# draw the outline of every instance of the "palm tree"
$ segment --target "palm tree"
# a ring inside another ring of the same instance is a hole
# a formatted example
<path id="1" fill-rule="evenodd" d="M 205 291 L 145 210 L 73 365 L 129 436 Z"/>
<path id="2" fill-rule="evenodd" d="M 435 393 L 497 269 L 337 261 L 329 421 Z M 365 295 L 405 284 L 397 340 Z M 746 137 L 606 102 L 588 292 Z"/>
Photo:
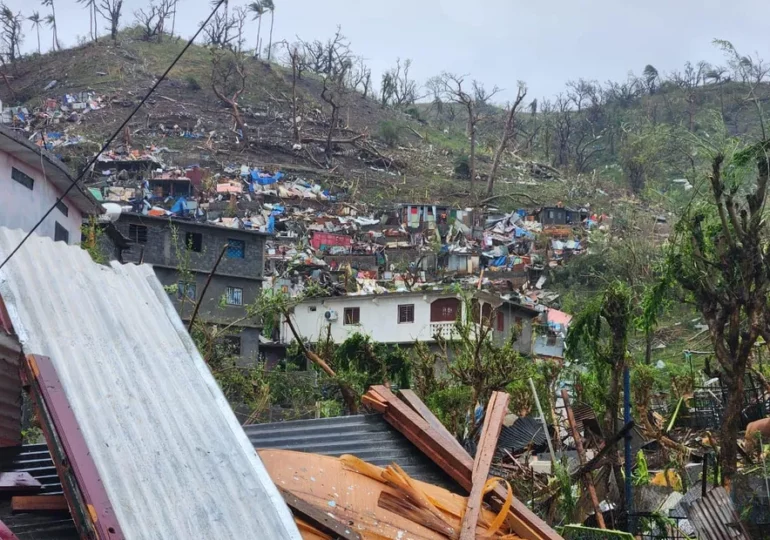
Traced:
<path id="1" fill-rule="evenodd" d="M 55 11 L 54 0 L 42 0 L 41 3 L 43 6 L 51 8 L 51 13 L 45 17 L 45 21 L 48 26 L 52 28 L 53 34 L 53 49 L 54 51 L 58 49 L 58 40 L 56 20 Z"/>
<path id="2" fill-rule="evenodd" d="M 75 0 L 89 10 L 90 24 L 89 30 L 91 33 L 92 39 L 96 40 L 98 31 L 97 29 L 96 8 L 96 0 Z"/>
<path id="3" fill-rule="evenodd" d="M 274 20 L 274 4 L 272 0 L 262 0 L 263 10 L 269 10 L 271 15 L 271 21 L 269 41 L 268 52 L 268 63 L 271 59 L 272 45 L 273 28 Z"/>
<path id="4" fill-rule="evenodd" d="M 258 20 L 258 26 L 257 41 L 255 51 L 255 57 L 259 57 L 260 42 L 261 24 L 261 18 L 265 11 L 262 2 L 256 1 L 248 5 L 248 10 L 255 14 L 252 20 Z"/>
<path id="5" fill-rule="evenodd" d="M 36 11 L 26 19 L 32 23 L 32 27 L 36 29 L 38 46 L 38 54 L 41 54 L 40 30 L 40 26 L 43 21 L 40 16 L 39 12 Z"/>

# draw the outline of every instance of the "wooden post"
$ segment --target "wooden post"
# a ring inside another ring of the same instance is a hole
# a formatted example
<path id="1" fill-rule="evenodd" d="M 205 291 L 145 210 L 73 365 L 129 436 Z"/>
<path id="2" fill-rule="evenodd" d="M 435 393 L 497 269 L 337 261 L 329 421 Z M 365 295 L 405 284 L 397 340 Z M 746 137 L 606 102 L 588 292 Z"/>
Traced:
<path id="1" fill-rule="evenodd" d="M 566 389 L 562 389 L 561 393 L 569 424 L 575 444 L 581 468 L 586 462 L 582 439 L 578 431 L 574 415 L 570 406 L 568 393 Z M 594 509 L 598 526 L 602 529 L 606 529 L 606 525 L 600 507 L 596 491 L 591 479 L 591 473 L 587 472 L 582 477 L 585 486 L 588 491 L 591 502 Z"/>
<path id="2" fill-rule="evenodd" d="M 533 381 L 530 376 L 529 381 L 531 390 L 540 416 L 543 424 L 544 432 L 547 442 L 551 458 L 552 472 L 556 465 L 556 459 L 555 454 L 547 424 L 536 389 Z"/>

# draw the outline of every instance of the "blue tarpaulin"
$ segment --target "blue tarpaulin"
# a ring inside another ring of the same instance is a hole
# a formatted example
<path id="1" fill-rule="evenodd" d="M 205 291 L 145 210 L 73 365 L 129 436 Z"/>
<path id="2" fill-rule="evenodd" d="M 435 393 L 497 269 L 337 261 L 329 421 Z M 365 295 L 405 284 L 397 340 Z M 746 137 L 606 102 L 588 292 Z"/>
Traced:
<path id="1" fill-rule="evenodd" d="M 505 266 L 507 263 L 508 256 L 503 256 L 496 259 L 490 261 L 489 265 L 491 266 L 498 267 Z"/>
<path id="2" fill-rule="evenodd" d="M 274 215 L 270 215 L 268 219 L 267 228 L 267 232 L 271 234 L 275 232 L 275 219 Z"/>
<path id="3" fill-rule="evenodd" d="M 275 183 L 282 179 L 285 175 L 281 172 L 277 172 L 272 176 L 261 176 L 260 171 L 257 169 L 251 171 L 251 176 L 252 182 L 255 182 L 259 185 L 270 185 Z"/>
<path id="4" fill-rule="evenodd" d="M 170 211 L 176 214 L 181 215 L 185 214 L 188 210 L 185 197 L 179 197 L 175 203 L 172 207 Z"/>
<path id="5" fill-rule="evenodd" d="M 515 238 L 519 238 L 523 237 L 530 238 L 535 238 L 534 234 L 524 229 L 517 227 L 516 227 L 514 231 L 514 234 Z"/>

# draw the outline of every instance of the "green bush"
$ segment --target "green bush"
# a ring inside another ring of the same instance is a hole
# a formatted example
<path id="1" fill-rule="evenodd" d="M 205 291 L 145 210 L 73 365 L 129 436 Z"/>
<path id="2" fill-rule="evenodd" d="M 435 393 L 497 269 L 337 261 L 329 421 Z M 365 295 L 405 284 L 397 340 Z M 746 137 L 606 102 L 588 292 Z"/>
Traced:
<path id="1" fill-rule="evenodd" d="M 459 178 L 470 179 L 471 174 L 470 167 L 470 160 L 469 156 L 465 155 L 459 155 L 454 160 L 454 171 L 455 175 Z"/>
<path id="2" fill-rule="evenodd" d="M 379 136 L 390 148 L 394 147 L 399 143 L 401 127 L 398 123 L 391 121 L 382 121 L 379 126 Z"/>
<path id="3" fill-rule="evenodd" d="M 195 91 L 199 91 L 203 88 L 202 87 L 197 79 L 193 76 L 188 76 L 186 79 L 187 86 L 189 90 Z"/>

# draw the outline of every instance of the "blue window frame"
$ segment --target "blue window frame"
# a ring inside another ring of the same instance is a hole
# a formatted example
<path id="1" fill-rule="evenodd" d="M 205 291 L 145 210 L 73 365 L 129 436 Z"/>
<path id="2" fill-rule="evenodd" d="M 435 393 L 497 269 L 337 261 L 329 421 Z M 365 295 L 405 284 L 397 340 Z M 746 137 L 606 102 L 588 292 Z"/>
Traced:
<path id="1" fill-rule="evenodd" d="M 240 240 L 228 239 L 227 242 L 228 243 L 227 256 L 229 258 L 245 258 L 245 242 Z"/>

